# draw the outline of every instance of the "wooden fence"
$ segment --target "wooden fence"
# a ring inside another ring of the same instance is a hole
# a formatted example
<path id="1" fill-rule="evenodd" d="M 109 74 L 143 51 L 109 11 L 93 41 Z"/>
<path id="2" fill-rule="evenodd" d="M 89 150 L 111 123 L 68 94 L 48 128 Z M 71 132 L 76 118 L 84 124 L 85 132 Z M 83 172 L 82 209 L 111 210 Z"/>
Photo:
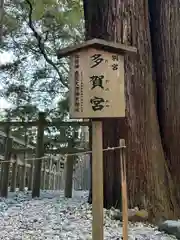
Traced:
<path id="1" fill-rule="evenodd" d="M 8 197 L 8 189 L 13 192 L 18 187 L 21 191 L 26 187 L 32 191 L 32 197 L 40 197 L 40 189 L 61 189 L 64 185 L 66 197 L 72 197 L 73 174 L 73 170 L 75 166 L 77 155 L 82 153 L 82 152 L 90 150 L 90 146 L 82 148 L 78 147 L 78 142 L 71 139 L 67 140 L 67 147 L 62 147 L 60 145 L 50 148 L 46 148 L 44 142 L 44 131 L 46 127 L 51 127 L 55 126 L 60 127 L 66 127 L 73 126 L 71 127 L 91 126 L 91 122 L 79 122 L 75 121 L 69 122 L 64 122 L 54 119 L 50 122 L 45 119 L 45 113 L 39 113 L 39 117 L 37 121 L 25 122 L 0 122 L 1 129 L 5 129 L 4 137 L 4 154 L 0 155 L 0 172 L 1 170 L 0 179 L 0 193 L 1 197 Z M 28 144 L 25 142 L 21 141 L 20 145 L 24 147 L 16 147 L 14 143 L 20 141 L 11 134 L 11 128 L 22 126 L 26 129 L 35 126 L 37 127 L 37 137 L 36 144 Z M 63 184 L 63 179 L 65 176 L 65 181 Z M 65 165 L 65 171 L 63 170 Z"/>

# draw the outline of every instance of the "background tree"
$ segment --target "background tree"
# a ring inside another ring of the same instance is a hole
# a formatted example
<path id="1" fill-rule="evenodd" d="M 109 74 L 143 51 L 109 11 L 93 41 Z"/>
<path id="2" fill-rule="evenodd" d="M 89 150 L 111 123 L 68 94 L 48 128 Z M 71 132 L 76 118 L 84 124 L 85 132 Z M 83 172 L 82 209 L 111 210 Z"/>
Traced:
<path id="1" fill-rule="evenodd" d="M 3 33 L 3 24 L 4 10 L 4 0 L 0 0 L 0 41 L 1 41 Z"/>
<path id="2" fill-rule="evenodd" d="M 153 56 L 154 66 L 156 77 L 156 83 L 158 96 L 157 100 L 158 112 L 158 116 L 163 147 L 166 159 L 174 181 L 176 188 L 176 195 L 179 202 L 180 196 L 180 192 L 179 188 L 180 180 L 178 168 L 180 159 L 180 151 L 178 141 L 180 138 L 180 113 L 179 109 L 180 95 L 179 69 L 180 65 L 179 63 L 180 49 L 180 38 L 179 40 L 180 32 L 179 28 L 180 18 L 180 5 L 179 1 L 171 1 L 167 0 L 161 1 L 154 1 L 149 1 L 150 11 L 150 20 L 151 32 L 153 51 Z"/>
<path id="3" fill-rule="evenodd" d="M 86 39 L 93 38 L 100 38 L 136 46 L 138 51 L 136 56 L 127 56 L 125 59 L 125 75 L 126 115 L 126 122 L 122 123 L 122 119 L 117 120 L 113 119 L 112 120 L 104 119 L 103 125 L 104 149 L 108 146 L 117 146 L 119 138 L 126 132 L 125 136 L 127 141 L 127 158 L 128 180 L 128 187 L 131 207 L 137 205 L 141 207 L 148 207 L 151 214 L 151 218 L 168 217 L 173 217 L 178 216 L 177 203 L 174 197 L 174 188 L 166 161 L 162 145 L 156 106 L 156 85 L 153 77 L 151 43 L 148 14 L 148 1 L 128 1 L 124 2 L 120 1 L 108 1 L 110 0 L 92 1 L 84 0 L 85 27 L 86 29 Z M 104 199 L 105 207 L 115 206 L 120 199 L 120 175 L 119 156 L 118 152 L 104 154 Z M 126 126 L 126 131 L 122 128 Z"/>

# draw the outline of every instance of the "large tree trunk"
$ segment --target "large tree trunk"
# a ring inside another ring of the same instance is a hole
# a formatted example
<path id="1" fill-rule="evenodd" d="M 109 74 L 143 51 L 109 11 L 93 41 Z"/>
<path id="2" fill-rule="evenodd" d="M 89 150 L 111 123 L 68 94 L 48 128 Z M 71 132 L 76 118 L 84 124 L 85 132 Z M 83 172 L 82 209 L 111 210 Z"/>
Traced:
<path id="1" fill-rule="evenodd" d="M 0 43 L 2 41 L 3 31 L 3 25 L 4 11 L 4 0 L 0 0 Z"/>
<path id="2" fill-rule="evenodd" d="M 127 1 L 111 0 L 84 0 L 84 10 L 85 18 L 86 38 L 102 38 L 132 45 L 137 47 L 138 51 L 137 56 L 127 56 L 125 60 L 125 81 L 126 87 L 125 91 L 126 99 L 126 126 L 127 148 L 128 190 L 130 201 L 130 207 L 137 205 L 148 208 L 151 213 L 152 218 L 167 217 L 175 217 L 176 207 L 176 202 L 173 196 L 172 182 L 166 164 L 162 147 L 156 108 L 155 85 L 152 75 L 152 64 L 150 35 L 148 19 L 148 1 L 140 0 L 135 3 L 131 0 Z M 104 197 L 105 207 L 115 206 L 120 200 L 120 176 L 119 155 L 117 150 L 113 153 L 108 153 L 104 154 Z M 125 125 L 122 125 L 122 120 L 110 119 L 112 120 L 103 119 L 103 129 L 104 147 L 111 146 L 117 146 L 122 130 L 124 131 Z"/>
<path id="3" fill-rule="evenodd" d="M 180 2 L 177 0 L 152 0 L 149 1 L 150 5 L 151 23 L 151 31 L 153 51 L 153 57 L 156 75 L 158 95 L 158 111 L 162 140 L 164 149 L 170 170 L 176 187 L 177 199 L 180 200 L 180 187 L 179 189 L 180 181 L 179 167 L 180 159 L 180 148 L 179 144 L 180 134 L 180 109 L 179 105 L 180 101 L 180 35 Z"/>

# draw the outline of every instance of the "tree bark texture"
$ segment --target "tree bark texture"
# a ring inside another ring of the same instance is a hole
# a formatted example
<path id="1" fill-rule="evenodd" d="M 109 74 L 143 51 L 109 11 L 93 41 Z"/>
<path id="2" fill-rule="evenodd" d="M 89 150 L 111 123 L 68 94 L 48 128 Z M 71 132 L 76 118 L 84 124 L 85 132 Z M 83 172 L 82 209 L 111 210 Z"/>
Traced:
<path id="1" fill-rule="evenodd" d="M 176 188 L 176 193 L 178 201 L 180 198 L 180 187 L 179 189 L 180 181 L 179 167 L 180 159 L 180 150 L 179 143 L 178 139 L 180 139 L 180 109 L 179 105 L 180 101 L 180 35 L 180 2 L 177 0 L 161 0 L 157 1 L 153 0 L 150 0 L 149 3 L 151 19 L 150 25 L 151 27 L 151 32 L 153 51 L 153 55 L 154 67 L 156 76 L 158 99 L 157 98 L 158 109 L 159 125 L 160 125 L 162 141 L 165 154 Z"/>
<path id="2" fill-rule="evenodd" d="M 0 0 L 0 43 L 2 41 L 3 33 L 3 25 L 4 11 L 4 0 Z"/>
<path id="3" fill-rule="evenodd" d="M 104 149 L 108 146 L 117 146 L 119 139 L 125 136 L 127 145 L 127 171 L 128 183 L 129 207 L 139 206 L 148 208 L 152 219 L 158 219 L 163 216 L 164 218 L 173 217 L 178 213 L 176 201 L 174 197 L 174 192 L 173 185 L 165 159 L 164 152 L 162 146 L 156 106 L 156 86 L 154 76 L 152 70 L 152 58 L 151 41 L 149 25 L 148 1 L 141 0 L 137 1 L 129 0 L 124 1 L 114 0 L 84 0 L 84 11 L 85 19 L 86 39 L 93 38 L 100 38 L 118 42 L 137 47 L 138 52 L 136 56 L 130 55 L 125 57 L 125 85 L 126 107 L 126 120 L 118 119 L 103 119 L 103 125 Z M 104 153 L 104 199 L 105 207 L 115 206 L 120 200 L 120 174 L 119 155 L 118 151 Z"/>

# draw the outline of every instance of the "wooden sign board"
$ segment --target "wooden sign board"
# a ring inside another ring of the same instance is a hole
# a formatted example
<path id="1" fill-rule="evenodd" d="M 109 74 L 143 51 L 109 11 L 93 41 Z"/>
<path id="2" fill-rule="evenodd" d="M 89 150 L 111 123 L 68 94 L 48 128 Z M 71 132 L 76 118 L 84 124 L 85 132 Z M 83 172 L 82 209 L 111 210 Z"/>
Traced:
<path id="1" fill-rule="evenodd" d="M 120 117 L 125 117 L 124 77 L 124 55 L 127 53 L 136 52 L 137 49 L 125 46 L 121 44 L 112 42 L 108 42 L 101 39 L 92 39 L 78 45 L 62 49 L 58 53 L 59 58 L 67 56 L 70 56 L 70 73 L 69 77 L 70 91 L 70 117 L 76 119 L 80 118 L 86 119 L 86 118 L 90 119 L 97 118 L 92 121 L 92 203 L 92 213 L 93 217 L 92 222 L 92 240 L 103 240 L 104 236 L 103 225 L 104 221 L 103 210 L 103 150 L 102 127 L 102 122 L 99 118 Z"/>
<path id="2" fill-rule="evenodd" d="M 106 51 L 93 48 L 89 48 L 87 49 L 83 49 L 78 52 L 73 53 L 70 57 L 70 74 L 69 78 L 70 82 L 70 118 L 92 118 L 125 117 L 125 107 L 124 84 L 124 56 L 119 54 L 113 53 Z"/>

